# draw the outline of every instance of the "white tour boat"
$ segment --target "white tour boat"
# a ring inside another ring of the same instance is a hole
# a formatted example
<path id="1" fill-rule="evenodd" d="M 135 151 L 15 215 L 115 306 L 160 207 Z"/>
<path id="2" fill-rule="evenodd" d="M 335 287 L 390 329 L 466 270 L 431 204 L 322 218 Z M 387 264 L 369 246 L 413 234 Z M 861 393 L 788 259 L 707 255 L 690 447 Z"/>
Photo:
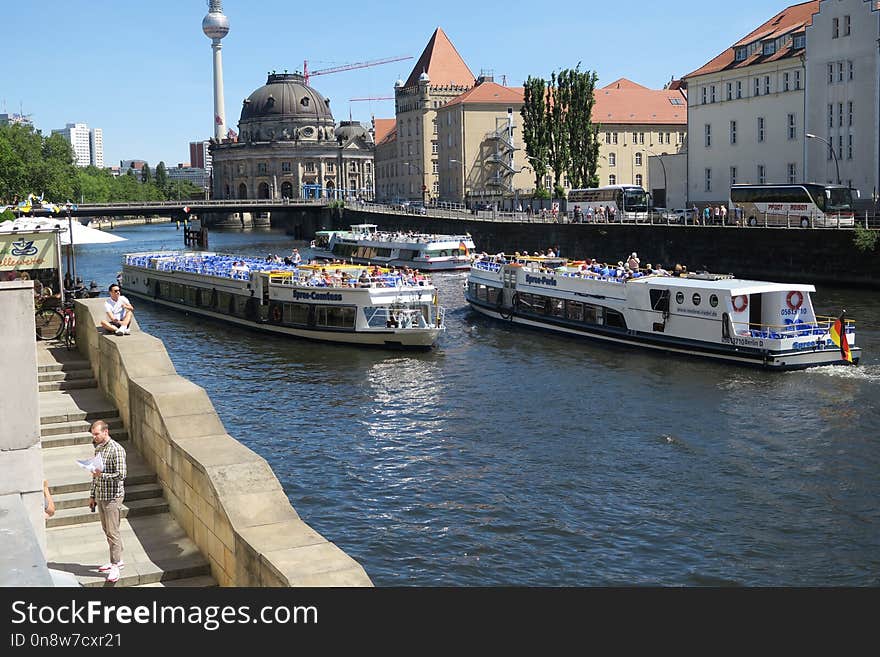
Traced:
<path id="1" fill-rule="evenodd" d="M 471 254 L 476 247 L 470 235 L 448 235 L 379 231 L 376 224 L 355 224 L 348 230 L 317 231 L 311 246 L 314 258 L 365 264 L 374 264 L 391 267 L 409 267 L 426 271 L 469 270 L 472 261 Z"/>
<path id="2" fill-rule="evenodd" d="M 175 252 L 127 253 L 123 260 L 122 283 L 125 294 L 198 315 L 278 334 L 330 342 L 398 348 L 429 348 L 435 344 L 444 327 L 444 309 L 439 306 L 437 292 L 430 280 L 420 274 L 411 277 L 387 269 L 334 265 L 283 265 L 246 257 L 203 252 Z"/>
<path id="3" fill-rule="evenodd" d="M 855 325 L 851 320 L 816 316 L 811 300 L 812 285 L 741 280 L 728 275 L 692 273 L 685 277 L 639 273 L 628 279 L 618 269 L 578 262 L 544 262 L 533 258 L 512 262 L 499 256 L 475 262 L 467 278 L 466 300 L 474 310 L 490 317 L 515 323 L 608 342 L 782 370 L 848 363 L 831 335 L 844 334 L 853 365 L 858 362 L 861 350 L 855 346 Z"/>

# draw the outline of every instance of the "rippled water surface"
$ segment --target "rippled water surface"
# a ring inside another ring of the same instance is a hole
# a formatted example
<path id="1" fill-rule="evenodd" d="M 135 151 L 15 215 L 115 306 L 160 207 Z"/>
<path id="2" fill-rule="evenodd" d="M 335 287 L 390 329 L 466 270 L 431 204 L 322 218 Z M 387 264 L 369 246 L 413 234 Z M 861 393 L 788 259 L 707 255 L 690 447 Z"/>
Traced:
<path id="1" fill-rule="evenodd" d="M 600 345 L 509 326 L 480 317 L 465 306 L 462 289 L 464 273 L 436 275 L 449 327 L 436 351 L 409 354 L 274 338 L 136 302 L 140 327 L 163 340 L 179 373 L 207 389 L 229 433 L 268 460 L 302 519 L 361 563 L 376 585 L 880 585 L 880 297 L 876 292 L 819 288 L 813 299 L 819 313 L 836 314 L 842 306 L 857 323 L 858 342 L 865 350 L 859 368 L 827 367 L 792 373 L 772 373 Z M 116 230 L 129 242 L 78 247 L 79 274 L 106 287 L 119 269 L 121 252 L 180 247 L 182 233 L 167 225 Z M 211 249 L 261 255 L 304 247 L 279 232 L 211 232 Z"/>

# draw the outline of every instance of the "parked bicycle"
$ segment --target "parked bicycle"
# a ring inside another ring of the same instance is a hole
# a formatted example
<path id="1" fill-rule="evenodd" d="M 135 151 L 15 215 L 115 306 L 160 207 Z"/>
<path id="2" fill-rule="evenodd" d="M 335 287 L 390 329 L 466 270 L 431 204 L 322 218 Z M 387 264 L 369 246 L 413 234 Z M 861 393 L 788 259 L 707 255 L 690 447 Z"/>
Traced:
<path id="1" fill-rule="evenodd" d="M 75 346 L 75 315 L 73 298 L 71 297 L 60 310 L 56 307 L 52 307 L 45 302 L 35 312 L 36 337 L 39 340 L 63 340 L 69 351 Z"/>

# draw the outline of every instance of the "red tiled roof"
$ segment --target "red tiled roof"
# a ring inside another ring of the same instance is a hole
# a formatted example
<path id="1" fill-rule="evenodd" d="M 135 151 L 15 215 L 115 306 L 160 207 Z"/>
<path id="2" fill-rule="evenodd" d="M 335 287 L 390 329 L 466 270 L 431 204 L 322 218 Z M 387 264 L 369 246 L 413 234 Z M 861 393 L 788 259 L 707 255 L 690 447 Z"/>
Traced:
<path id="1" fill-rule="evenodd" d="M 595 91 L 595 102 L 592 114 L 592 122 L 596 124 L 687 124 L 687 102 L 685 92 L 679 89 L 652 90 L 638 85 L 615 88 L 604 87 Z M 673 104 L 673 100 L 680 101 L 680 104 Z"/>
<path id="2" fill-rule="evenodd" d="M 740 69 L 754 64 L 779 60 L 793 55 L 796 51 L 789 45 L 776 51 L 773 55 L 764 56 L 760 49 L 742 61 L 735 61 L 735 47 L 749 45 L 759 40 L 774 38 L 804 28 L 812 23 L 812 16 L 820 10 L 820 0 L 811 0 L 806 2 L 787 7 L 700 68 L 683 77 L 686 79 L 692 77 L 729 69 Z"/>
<path id="3" fill-rule="evenodd" d="M 393 124 L 391 130 L 380 140 L 376 139 L 376 147 L 386 144 L 394 142 L 397 140 L 397 128 L 396 121 L 392 120 Z"/>
<path id="4" fill-rule="evenodd" d="M 614 88 L 621 89 L 649 89 L 632 81 L 625 78 L 620 78 L 614 81 L 602 88 L 605 89 L 610 89 Z"/>
<path id="5" fill-rule="evenodd" d="M 432 86 L 451 85 L 470 86 L 474 85 L 474 76 L 442 29 L 438 27 L 433 34 L 405 83 L 405 87 L 417 86 L 421 73 L 427 73 Z"/>
<path id="6" fill-rule="evenodd" d="M 392 118 L 388 119 L 374 119 L 374 132 L 375 130 L 374 139 L 375 143 L 378 144 L 383 141 L 396 126 L 396 120 Z"/>
<path id="7" fill-rule="evenodd" d="M 458 96 L 444 106 L 447 107 L 459 104 L 479 103 L 522 104 L 524 99 L 524 91 L 522 87 L 506 87 L 491 81 L 487 81 L 479 84 Z"/>

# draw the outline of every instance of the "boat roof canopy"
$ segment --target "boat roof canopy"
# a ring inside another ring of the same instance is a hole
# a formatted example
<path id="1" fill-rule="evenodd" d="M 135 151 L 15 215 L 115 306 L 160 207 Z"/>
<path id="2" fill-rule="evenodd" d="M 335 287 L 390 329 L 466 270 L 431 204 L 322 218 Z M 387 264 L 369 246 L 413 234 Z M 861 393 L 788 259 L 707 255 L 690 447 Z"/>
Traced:
<path id="1" fill-rule="evenodd" d="M 629 284 L 642 282 L 653 287 L 663 287 L 693 289 L 709 289 L 729 292 L 731 296 L 749 295 L 762 293 L 795 291 L 806 292 L 815 292 L 815 287 L 810 284 L 796 284 L 756 281 L 732 278 L 713 280 L 697 278 L 657 277 L 650 277 L 628 281 Z"/>

